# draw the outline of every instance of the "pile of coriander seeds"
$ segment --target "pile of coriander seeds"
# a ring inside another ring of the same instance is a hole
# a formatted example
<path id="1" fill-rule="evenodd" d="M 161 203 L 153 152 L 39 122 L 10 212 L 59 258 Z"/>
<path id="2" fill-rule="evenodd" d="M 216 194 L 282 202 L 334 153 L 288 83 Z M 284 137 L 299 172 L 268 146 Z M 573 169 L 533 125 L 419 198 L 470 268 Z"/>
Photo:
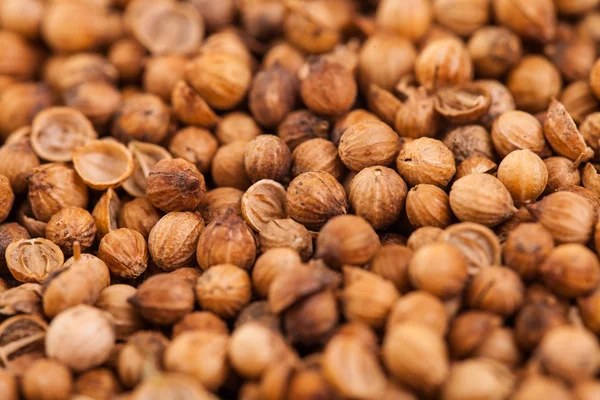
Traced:
<path id="1" fill-rule="evenodd" d="M 538 400 L 598 400 L 600 389 L 600 0 L 0 0 L 0 400 Z"/>

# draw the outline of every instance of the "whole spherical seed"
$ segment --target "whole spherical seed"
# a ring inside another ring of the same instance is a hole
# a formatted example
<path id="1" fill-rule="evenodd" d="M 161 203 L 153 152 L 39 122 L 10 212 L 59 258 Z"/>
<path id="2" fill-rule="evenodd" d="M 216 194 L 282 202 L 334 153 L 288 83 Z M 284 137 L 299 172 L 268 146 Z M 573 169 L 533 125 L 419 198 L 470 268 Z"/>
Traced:
<path id="1" fill-rule="evenodd" d="M 539 274 L 546 286 L 555 293 L 563 297 L 572 298 L 588 294 L 596 287 L 600 281 L 600 264 L 596 256 L 593 252 L 582 245 L 578 244 L 566 244 L 558 246 L 549 253 L 545 261 L 539 267 Z"/>
<path id="2" fill-rule="evenodd" d="M 301 258 L 306 261 L 310 258 L 313 252 L 313 241 L 310 232 L 302 225 L 290 218 L 285 219 L 274 219 L 269 221 L 266 225 L 259 233 L 260 250 L 263 252 L 276 248 L 288 248 L 296 250 Z"/>
<path id="3" fill-rule="evenodd" d="M 110 83 L 101 81 L 97 82 L 92 81 L 84 83 L 69 89 L 63 93 L 64 103 L 68 106 L 79 111 L 84 115 L 94 124 L 101 127 L 108 125 L 111 118 L 116 112 L 121 102 L 121 95 L 115 86 Z"/>
<path id="4" fill-rule="evenodd" d="M 419 323 L 409 322 L 393 326 L 385 336 L 382 346 L 382 356 L 384 363 L 394 377 L 404 384 L 422 393 L 431 393 L 441 386 L 447 378 L 449 367 L 446 345 L 438 333 L 427 326 Z"/>
<path id="5" fill-rule="evenodd" d="M 187 374 L 195 378 L 209 390 L 218 390 L 223 384 L 227 378 L 229 373 L 229 366 L 227 358 L 227 353 L 228 335 L 216 332 L 204 331 L 196 331 L 183 333 L 172 341 L 165 351 L 164 360 L 166 369 L 170 371 L 174 371 Z"/>
<path id="6" fill-rule="evenodd" d="M 341 293 L 341 301 L 343 313 L 347 320 L 354 322 L 359 322 L 364 323 L 375 329 L 379 329 L 384 326 L 392 306 L 400 296 L 395 286 L 391 282 L 376 274 L 364 270 L 358 267 L 343 266 L 344 287 Z"/>
<path id="7" fill-rule="evenodd" d="M 375 255 L 371 261 L 369 267 L 370 271 L 392 282 L 401 293 L 408 292 L 409 288 L 408 267 L 410 261 L 413 255 L 413 251 L 409 248 L 405 246 L 394 244 L 388 244 L 382 246 Z"/>
<path id="8" fill-rule="evenodd" d="M 147 55 L 145 48 L 138 42 L 131 38 L 126 38 L 115 41 L 110 47 L 108 51 L 107 57 L 110 62 L 118 71 L 119 78 L 125 81 L 130 81 L 134 82 L 138 80 L 142 74 L 144 67 L 145 58 Z"/>
<path id="9" fill-rule="evenodd" d="M 39 50 L 35 46 L 22 36 L 14 32 L 7 30 L 3 30 L 0 36 L 0 42 L 2 45 L 2 57 L 3 61 L 0 65 L 0 74 L 19 80 L 27 80 L 33 78 L 39 66 L 40 58 Z"/>
<path id="10" fill-rule="evenodd" d="M 503 248 L 503 259 L 505 264 L 519 274 L 524 281 L 531 281 L 537 277 L 538 273 L 538 267 L 546 258 L 550 253 L 554 247 L 554 240 L 552 236 L 541 224 L 535 223 L 523 223 L 518 226 L 508 234 L 506 241 Z"/>
<path id="11" fill-rule="evenodd" d="M 473 174 L 464 177 L 456 181 L 452 186 L 449 197 L 450 205 L 453 212 L 459 220 L 475 222 L 488 226 L 495 226 L 511 217 L 517 211 L 510 194 L 500 180 L 488 174 Z"/>
<path id="12" fill-rule="evenodd" d="M 501 24 L 506 26 L 521 36 L 531 39 L 544 42 L 550 41 L 555 37 L 557 26 L 554 4 L 551 0 L 535 0 L 527 4 L 521 3 L 514 3 L 509 0 L 494 0 L 493 5 L 497 20 Z"/>
<path id="13" fill-rule="evenodd" d="M 351 126 L 355 124 L 360 122 L 371 121 L 380 121 L 379 117 L 372 113 L 363 109 L 354 109 L 338 119 L 334 126 L 334 130 L 331 134 L 331 141 L 336 144 L 338 144 L 342 134 Z"/>
<path id="14" fill-rule="evenodd" d="M 134 306 L 138 312 L 145 320 L 158 325 L 171 325 L 193 310 L 195 301 L 193 286 L 187 281 L 177 276 L 168 274 L 157 274 L 149 278 L 140 285 L 135 295 L 129 300 Z"/>
<path id="15" fill-rule="evenodd" d="M 532 115 L 522 111 L 507 111 L 499 116 L 493 124 L 491 132 L 491 137 L 496 151 L 501 157 L 505 157 L 514 150 L 520 150 L 527 149 L 532 151 L 542 157 L 547 148 L 546 142 L 540 122 Z"/>
<path id="16" fill-rule="evenodd" d="M 242 190 L 247 189 L 251 183 L 245 169 L 244 163 L 245 153 L 248 142 L 244 141 L 234 141 L 230 143 L 220 147 L 217 151 L 212 161 L 211 170 L 212 179 L 216 186 L 221 187 L 231 187 Z"/>
<path id="17" fill-rule="evenodd" d="M 548 181 L 546 186 L 545 193 L 547 194 L 566 189 L 567 187 L 574 186 L 579 186 L 581 183 L 581 175 L 576 165 L 570 160 L 564 157 L 554 156 L 556 157 L 549 157 L 543 160 L 548 172 Z"/>
<path id="18" fill-rule="evenodd" d="M 3 17 L 3 23 L 4 29 L 18 33 L 28 38 L 35 38 L 39 37 L 41 24 L 43 13 L 43 4 L 36 0 L 24 1 L 25 2 L 10 0 L 3 3 L 1 9 Z"/>
<path id="19" fill-rule="evenodd" d="M 197 209 L 201 214 L 206 223 L 210 223 L 227 212 L 227 210 L 232 209 L 237 215 L 241 216 L 241 199 L 245 193 L 238 189 L 226 187 L 222 187 L 211 190 L 207 192 Z"/>
<path id="20" fill-rule="evenodd" d="M 359 171 L 365 168 L 378 165 L 385 166 L 392 163 L 398 152 L 399 148 L 398 135 L 387 125 L 381 122 L 375 121 L 367 121 L 355 124 L 346 129 L 341 138 L 339 144 L 339 154 L 342 161 L 348 168 L 354 171 Z"/>
<path id="21" fill-rule="evenodd" d="M 460 40 L 452 39 L 442 39 L 428 44 L 417 57 L 415 65 L 415 72 L 417 79 L 427 90 L 432 91 L 445 87 L 461 84 L 472 80 L 473 74 L 473 65 L 468 51 L 464 45 Z"/>
<path id="22" fill-rule="evenodd" d="M 277 128 L 277 135 L 287 144 L 291 151 L 294 151 L 299 145 L 308 140 L 317 138 L 328 139 L 330 124 L 325 118 L 319 116 L 308 110 L 298 110 L 289 113 Z"/>
<path id="23" fill-rule="evenodd" d="M 175 134 L 171 140 L 169 147 L 169 151 L 176 157 L 181 158 L 195 165 L 201 173 L 205 173 L 209 171 L 211 162 L 218 148 L 218 141 L 209 131 L 191 126 L 180 130 Z"/>
<path id="24" fill-rule="evenodd" d="M 73 385 L 73 380 L 72 375 L 68 368 L 60 362 L 48 359 L 39 359 L 33 363 L 25 372 L 23 376 L 21 385 L 23 393 L 26 399 L 34 399 L 47 400 L 67 398 L 71 392 Z"/>
<path id="25" fill-rule="evenodd" d="M 170 160 L 166 159 L 158 162 L 152 169 L 147 179 L 147 193 L 148 197 L 154 206 L 166 212 L 175 211 L 190 211 L 195 209 L 200 203 L 205 193 L 206 188 L 203 176 L 194 165 L 182 159 L 174 159 Z"/>
<path id="26" fill-rule="evenodd" d="M 401 176 L 411 187 L 422 183 L 435 185 L 441 187 L 445 187 L 453 177 L 456 171 L 454 156 L 450 150 L 439 140 L 423 137 L 406 143 L 399 153 L 396 162 L 397 168 Z"/>
<path id="27" fill-rule="evenodd" d="M 233 30 L 227 29 L 209 36 L 202 46 L 202 53 L 220 53 L 222 52 L 234 55 L 240 58 L 250 67 L 254 67 L 254 60 L 246 44 L 238 34 Z"/>
<path id="28" fill-rule="evenodd" d="M 308 172 L 299 175 L 290 182 L 287 191 L 286 198 L 288 214 L 291 218 L 307 227 L 309 229 L 317 230 L 327 222 L 330 218 L 347 213 L 348 207 L 345 189 L 333 176 L 325 172 Z"/>
<path id="29" fill-rule="evenodd" d="M 288 176 L 291 165 L 291 154 L 289 149 L 285 143 L 279 137 L 272 135 L 259 135 L 248 143 L 245 151 L 244 160 L 245 171 L 252 182 L 256 182 L 262 179 L 271 179 L 277 181 L 282 181 Z"/>
<path id="30" fill-rule="evenodd" d="M 297 74 L 305 62 L 305 55 L 299 49 L 285 41 L 279 41 L 272 46 L 266 53 L 263 59 L 263 66 L 268 67 L 277 63 L 278 63 L 292 73 Z"/>
<path id="31" fill-rule="evenodd" d="M 563 311 L 558 305 L 541 302 L 533 302 L 525 305 L 517 315 L 515 322 L 515 338 L 519 347 L 525 350 L 532 350 L 536 348 L 545 334 L 554 328 L 568 323 Z"/>
<path id="32" fill-rule="evenodd" d="M 220 121 L 216 129 L 215 135 L 221 144 L 225 145 L 237 140 L 244 141 L 249 141 L 262 133 L 261 130 L 253 118 L 249 115 L 243 112 L 236 111 L 224 115 Z"/>
<path id="33" fill-rule="evenodd" d="M 392 90 L 402 76 L 412 71 L 417 54 L 413 45 L 410 41 L 402 37 L 386 33 L 376 33 L 368 38 L 361 48 L 359 56 L 359 78 L 362 86 L 367 88 L 369 84 L 373 83 L 386 90 Z"/>
<path id="34" fill-rule="evenodd" d="M 578 37 L 576 34 L 571 37 L 560 38 L 554 43 L 546 45 L 544 52 L 558 68 L 565 78 L 569 81 L 575 81 L 579 79 L 587 79 L 597 57 L 597 51 L 592 41 L 587 38 Z"/>
<path id="35" fill-rule="evenodd" d="M 385 330 L 390 331 L 395 326 L 401 324 L 414 322 L 423 324 L 441 335 L 445 335 L 448 328 L 448 324 L 446 312 L 444 305 L 440 299 L 424 291 L 417 290 L 406 294 L 396 301 L 390 312 Z"/>
<path id="36" fill-rule="evenodd" d="M 274 127 L 280 124 L 289 113 L 295 108 L 296 100 L 298 96 L 298 80 L 293 74 L 278 64 L 274 64 L 257 74 L 254 79 L 249 94 L 249 107 L 252 114 L 259 124 L 266 127 Z"/>
<path id="37" fill-rule="evenodd" d="M 523 305 L 525 288 L 518 274 L 509 268 L 496 266 L 483 269 L 475 276 L 469 284 L 466 290 L 466 301 L 471 308 L 485 310 L 507 316 L 514 314 Z"/>
<path id="38" fill-rule="evenodd" d="M 484 157 L 493 160 L 495 156 L 490 135 L 486 129 L 479 125 L 466 125 L 454 129 L 450 131 L 444 136 L 443 141 L 444 145 L 450 149 L 454 155 L 456 163 L 461 163 L 466 159 L 472 157 Z"/>
<path id="39" fill-rule="evenodd" d="M 576 326 L 561 326 L 550 330 L 543 338 L 537 350 L 537 352 L 542 362 L 542 367 L 551 374 L 565 380 L 569 383 L 573 383 L 579 381 L 595 376 L 600 366 L 600 347 L 597 339 L 593 334 L 586 330 Z M 569 352 L 565 353 L 562 349 L 569 348 Z"/>
<path id="40" fill-rule="evenodd" d="M 139 232 L 146 239 L 147 239 L 152 229 L 160 219 L 162 215 L 162 213 L 152 205 L 151 201 L 146 197 L 141 197 L 132 200 L 124 204 L 119 212 L 118 226 L 122 228 L 127 228 Z"/>
<path id="41" fill-rule="evenodd" d="M 498 178 L 504 185 L 511 195 L 516 206 L 521 206 L 535 201 L 545 190 L 548 179 L 548 171 L 546 165 L 541 158 L 530 150 L 517 150 L 512 152 L 503 159 L 499 165 L 497 174 Z M 524 175 L 523 171 L 529 171 Z"/>
<path id="42" fill-rule="evenodd" d="M 244 269 L 250 269 L 255 260 L 257 247 L 254 235 L 251 229 L 244 221 L 230 209 L 226 214 L 210 223 L 201 234 L 197 244 L 196 258 L 200 267 L 205 270 L 214 265 L 225 264 L 232 264 Z"/>
<path id="43" fill-rule="evenodd" d="M 27 176 L 32 170 L 40 165 L 40 160 L 33 150 L 31 146 L 29 138 L 17 138 L 18 132 L 29 132 L 31 128 L 22 128 L 10 136 L 15 140 L 8 140 L 0 148 L 0 175 L 6 176 L 9 180 L 14 193 L 22 193 L 26 191 L 27 187 Z"/>
<path id="44" fill-rule="evenodd" d="M 518 108 L 533 113 L 542 111 L 546 109 L 550 103 L 552 98 L 558 95 L 562 86 L 562 80 L 559 72 L 555 65 L 542 56 L 530 55 L 522 58 L 520 62 L 511 70 L 507 79 L 507 86 L 513 94 Z"/>
<path id="45" fill-rule="evenodd" d="M 246 271 L 232 264 L 221 264 L 210 267 L 198 280 L 195 289 L 197 299 L 201 307 L 206 310 L 211 311 L 223 318 L 230 318 L 234 316 L 245 306 L 250 302 L 252 292 L 250 277 Z"/>
<path id="46" fill-rule="evenodd" d="M 127 142 L 131 140 L 137 140 L 146 142 L 157 143 L 161 142 L 167 136 L 170 117 L 170 113 L 165 103 L 157 96 L 149 94 L 135 94 L 124 99 L 115 116 L 111 133 L 114 137 Z"/>
<path id="47" fill-rule="evenodd" d="M 303 80 L 301 84 L 301 95 L 302 99 L 309 109 L 317 114 L 338 116 L 342 114 L 350 109 L 355 100 L 357 91 L 356 82 L 350 71 L 340 64 L 320 60 L 310 65 L 308 75 Z"/>
<path id="48" fill-rule="evenodd" d="M 468 49 L 473 61 L 476 72 L 480 76 L 488 78 L 501 78 L 512 66 L 518 62 L 522 55 L 522 47 L 520 38 L 510 30 L 503 27 L 489 26 L 485 26 L 475 31 L 468 42 Z"/>
<path id="49" fill-rule="evenodd" d="M 440 298 L 448 299 L 459 294 L 465 286 L 468 277 L 467 264 L 460 251 L 451 245 L 443 243 L 436 243 L 424 246 L 416 251 L 409 264 L 408 270 L 408 274 L 411 284 L 418 289 L 426 291 Z"/>
<path id="50" fill-rule="evenodd" d="M 146 92 L 159 96 L 166 101 L 170 101 L 173 90 L 179 81 L 184 78 L 186 64 L 188 60 L 186 57 L 178 54 L 167 54 L 160 56 L 154 56 L 147 60 L 143 60 L 142 69 L 143 73 L 142 80 L 142 86 Z"/>
<path id="51" fill-rule="evenodd" d="M 52 106 L 54 102 L 51 93 L 50 89 L 47 85 L 39 83 L 15 82 L 10 84 L 0 91 L 0 106 L 2 111 L 0 113 L 0 137 L 6 139 L 12 133 L 20 129 L 30 129 L 25 127 L 31 125 L 39 111 Z M 0 35 L 0 41 L 2 41 L 1 33 Z"/>
<path id="52" fill-rule="evenodd" d="M 199 238 L 205 227 L 203 219 L 197 213 L 189 212 L 171 212 L 162 217 L 151 230 L 148 239 L 148 246 L 152 259 L 161 270 L 168 272 L 190 265 L 195 256 L 196 249 Z"/>
<path id="53" fill-rule="evenodd" d="M 73 253 L 73 244 L 78 241 L 83 252 L 91 247 L 94 241 L 96 233 L 96 226 L 93 216 L 87 211 L 78 207 L 66 207 L 59 211 L 50 218 L 46 227 L 46 238 L 58 245 L 66 256 L 71 256 Z"/>
<path id="54" fill-rule="evenodd" d="M 460 1 L 452 0 L 435 0 L 433 7 L 434 13 L 438 22 L 443 26 L 455 33 L 464 36 L 470 35 L 482 26 L 487 25 L 490 15 L 489 2 L 482 0 L 477 0 L 464 3 Z"/>
<path id="55" fill-rule="evenodd" d="M 42 165 L 32 170 L 27 178 L 28 184 L 28 199 L 31 205 L 31 209 L 36 218 L 43 222 L 48 222 L 53 215 L 63 208 L 70 206 L 79 207 L 85 209 L 88 202 L 88 188 L 74 170 L 66 165 L 61 163 L 51 163 Z"/>
<path id="56" fill-rule="evenodd" d="M 217 109 L 226 110 L 231 109 L 242 101 L 250 87 L 252 75 L 250 68 L 243 58 L 233 54 L 224 52 L 210 52 L 202 54 L 194 59 L 187 65 L 185 74 L 186 80 L 200 95 L 210 106 Z"/>
<path id="57" fill-rule="evenodd" d="M 329 173 L 335 178 L 339 180 L 342 178 L 346 170 L 344 165 L 341 160 L 339 154 L 338 149 L 335 144 L 328 140 L 320 138 L 305 140 L 292 151 L 292 166 L 291 173 L 293 177 L 297 176 L 303 173 L 313 171 L 321 171 Z"/>
<path id="58" fill-rule="evenodd" d="M 148 251 L 146 241 L 142 235 L 138 232 L 127 228 L 122 228 L 110 232 L 101 240 L 98 250 L 98 257 L 106 263 L 111 273 L 120 277 L 127 279 L 134 279 L 141 275 L 146 269 L 148 264 Z"/>
<path id="59" fill-rule="evenodd" d="M 380 246 L 378 237 L 372 227 L 367 221 L 360 217 L 351 215 L 341 215 L 333 218 L 323 226 L 319 233 L 317 240 L 317 248 L 315 256 L 323 259 L 328 266 L 338 268 L 345 264 L 354 265 L 362 265 L 368 262 L 373 258 Z"/>
<path id="60" fill-rule="evenodd" d="M 287 361 L 291 361 L 295 360 L 297 356 L 291 351 L 282 336 L 277 332 L 258 322 L 252 322 L 241 325 L 233 331 L 229 344 L 228 353 L 232 367 L 237 373 L 246 378 L 260 378 L 266 369 L 276 360 Z"/>
<path id="61" fill-rule="evenodd" d="M 68 366 L 74 371 L 81 372 L 100 365 L 107 360 L 115 343 L 115 334 L 114 327 L 109 317 L 102 311 L 86 305 L 78 305 L 63 312 L 54 318 L 48 328 L 45 340 L 47 354 Z"/>
<path id="62" fill-rule="evenodd" d="M 376 20 L 378 25 L 399 35 L 405 37 L 414 42 L 422 38 L 430 28 L 433 18 L 433 12 L 431 3 L 425 0 L 418 0 L 407 3 L 400 3 L 393 0 L 385 0 L 378 3 L 376 15 Z"/>
<path id="63" fill-rule="evenodd" d="M 406 213 L 410 223 L 414 228 L 418 228 L 427 226 L 444 228 L 450 224 L 452 219 L 452 213 L 448 196 L 443 190 L 436 186 L 428 184 L 418 184 L 409 191 L 406 198 Z"/>
<path id="64" fill-rule="evenodd" d="M 352 207 L 357 215 L 363 218 L 372 225 L 374 229 L 378 230 L 387 228 L 393 224 L 399 216 L 402 211 L 406 197 L 407 189 L 406 185 L 402 179 L 396 172 L 389 168 L 381 166 L 367 167 L 361 171 L 352 179 L 349 192 L 349 200 Z"/>
<path id="65" fill-rule="evenodd" d="M 549 231 L 557 243 L 587 243 L 591 237 L 595 218 L 594 209 L 587 199 L 574 193 L 566 192 L 556 192 L 545 197 L 541 200 L 529 206 L 528 209 L 533 217 Z"/>
<path id="66" fill-rule="evenodd" d="M 349 10 L 344 6 L 338 7 L 334 6 L 329 3 L 320 3 L 307 7 L 304 5 L 296 3 L 290 3 L 288 12 L 283 21 L 283 28 L 287 40 L 304 51 L 313 54 L 323 53 L 331 50 L 340 40 L 340 30 L 346 22 L 344 19 L 349 17 Z"/>

